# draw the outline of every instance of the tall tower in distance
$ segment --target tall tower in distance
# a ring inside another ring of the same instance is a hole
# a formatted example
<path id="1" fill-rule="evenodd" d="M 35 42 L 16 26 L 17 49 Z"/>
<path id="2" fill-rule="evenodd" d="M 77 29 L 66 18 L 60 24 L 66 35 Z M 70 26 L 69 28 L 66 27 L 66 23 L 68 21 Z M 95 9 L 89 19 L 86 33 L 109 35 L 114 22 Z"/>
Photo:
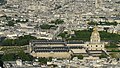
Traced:
<path id="1" fill-rule="evenodd" d="M 100 8 L 102 6 L 103 2 L 103 0 L 95 0 L 95 6 L 96 8 Z"/>

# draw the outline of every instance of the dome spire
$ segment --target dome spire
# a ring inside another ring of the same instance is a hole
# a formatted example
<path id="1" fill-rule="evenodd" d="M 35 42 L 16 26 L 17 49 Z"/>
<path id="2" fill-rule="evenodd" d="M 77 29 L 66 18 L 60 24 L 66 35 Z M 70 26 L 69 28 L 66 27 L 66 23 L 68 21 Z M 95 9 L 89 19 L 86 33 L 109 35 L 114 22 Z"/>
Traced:
<path id="1" fill-rule="evenodd" d="M 96 24 L 93 29 L 93 31 L 98 31 L 97 28 Z"/>

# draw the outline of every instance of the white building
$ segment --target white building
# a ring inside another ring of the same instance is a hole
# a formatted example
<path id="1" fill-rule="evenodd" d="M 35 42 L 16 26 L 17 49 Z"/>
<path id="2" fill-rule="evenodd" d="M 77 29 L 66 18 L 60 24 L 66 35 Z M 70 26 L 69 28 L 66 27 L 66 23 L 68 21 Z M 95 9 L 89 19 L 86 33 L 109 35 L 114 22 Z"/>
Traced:
<path id="1" fill-rule="evenodd" d="M 101 42 L 100 35 L 98 31 L 96 25 L 95 28 L 94 28 L 92 33 L 91 36 L 89 44 L 87 46 L 89 51 L 90 50 L 104 50 L 104 42 Z"/>

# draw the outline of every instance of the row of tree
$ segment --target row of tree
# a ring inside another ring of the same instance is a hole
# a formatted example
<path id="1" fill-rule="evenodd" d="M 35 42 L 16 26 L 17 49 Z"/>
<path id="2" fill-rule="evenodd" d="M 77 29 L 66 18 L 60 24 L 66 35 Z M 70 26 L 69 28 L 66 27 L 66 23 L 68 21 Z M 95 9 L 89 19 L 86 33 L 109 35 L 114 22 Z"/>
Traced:
<path id="1" fill-rule="evenodd" d="M 75 57 L 77 57 L 79 59 L 83 59 L 84 56 L 80 54 L 81 55 L 74 55 L 70 58 L 73 59 Z"/>
<path id="2" fill-rule="evenodd" d="M 78 30 L 80 31 L 75 31 L 75 34 L 73 35 L 72 36 L 65 32 L 58 35 L 67 40 L 78 40 L 89 41 L 90 39 L 90 35 L 91 37 L 92 30 L 81 30 L 83 31 Z M 101 40 L 104 41 L 118 42 L 120 39 L 120 35 L 112 33 L 110 33 L 103 31 L 98 32 L 100 33 Z M 71 36 L 71 37 L 70 38 L 70 36 Z"/>
<path id="3" fill-rule="evenodd" d="M 106 48 L 118 48 L 117 44 L 113 42 L 110 42 L 109 44 L 104 47 Z"/>
<path id="4" fill-rule="evenodd" d="M 14 61 L 18 59 L 22 59 L 24 61 L 32 61 L 33 59 L 33 57 L 28 54 L 27 54 L 23 51 L 21 51 L 17 53 L 5 53 L 2 57 L 1 55 L 1 60 L 4 61 Z"/>
<path id="5" fill-rule="evenodd" d="M 50 29 L 57 26 L 53 25 L 43 24 L 39 26 L 41 27 L 39 28 L 44 29 Z"/>
<path id="6" fill-rule="evenodd" d="M 2 45 L 7 46 L 19 46 L 28 45 L 30 40 L 38 39 L 36 37 L 29 35 L 23 35 L 25 36 L 21 36 L 16 39 L 5 39 L 2 41 Z"/>
<path id="7" fill-rule="evenodd" d="M 92 25 L 115 25 L 116 27 L 117 23 L 118 22 L 107 22 L 109 21 L 101 22 L 102 21 L 98 22 L 94 22 L 92 21 L 87 24 Z"/>
<path id="8" fill-rule="evenodd" d="M 108 56 L 106 54 L 102 53 L 99 57 L 100 58 L 107 58 Z"/>
<path id="9" fill-rule="evenodd" d="M 48 57 L 50 58 L 38 58 L 38 61 L 42 64 L 47 64 L 47 62 L 51 62 L 52 61 L 52 57 Z"/>

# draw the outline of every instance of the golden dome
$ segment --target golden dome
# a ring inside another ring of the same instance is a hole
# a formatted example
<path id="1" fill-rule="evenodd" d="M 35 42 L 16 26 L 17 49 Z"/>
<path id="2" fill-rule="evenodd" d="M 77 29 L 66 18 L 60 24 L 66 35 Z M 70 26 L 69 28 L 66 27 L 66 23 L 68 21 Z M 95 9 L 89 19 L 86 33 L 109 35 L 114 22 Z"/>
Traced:
<path id="1" fill-rule="evenodd" d="M 100 41 L 100 37 L 99 33 L 97 29 L 97 26 L 95 26 L 91 35 L 91 41 L 90 39 L 91 43 L 99 43 Z"/>

